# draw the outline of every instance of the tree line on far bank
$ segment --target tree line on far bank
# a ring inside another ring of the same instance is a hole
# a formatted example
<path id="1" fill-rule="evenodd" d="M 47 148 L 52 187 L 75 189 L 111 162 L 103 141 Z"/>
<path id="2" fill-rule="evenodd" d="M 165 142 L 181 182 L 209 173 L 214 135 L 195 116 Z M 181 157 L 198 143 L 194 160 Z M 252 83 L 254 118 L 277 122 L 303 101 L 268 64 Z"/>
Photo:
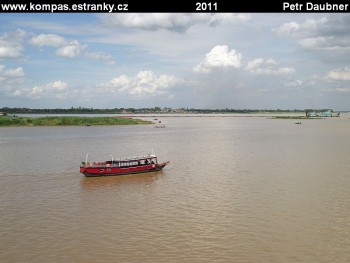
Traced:
<path id="1" fill-rule="evenodd" d="M 53 109 L 45 108 L 35 108 L 13 107 L 14 108 L 6 107 L 0 108 L 0 112 L 11 114 L 147 114 L 151 113 L 155 114 L 170 113 L 197 113 L 201 114 L 220 113 L 260 113 L 267 112 L 271 113 L 286 112 L 304 112 L 304 110 L 296 109 L 291 110 L 289 109 L 234 109 L 230 108 L 220 109 L 209 109 L 187 108 L 183 108 L 173 109 L 168 107 L 138 108 L 114 108 L 98 109 L 82 107 L 60 108 L 51 108 Z"/>

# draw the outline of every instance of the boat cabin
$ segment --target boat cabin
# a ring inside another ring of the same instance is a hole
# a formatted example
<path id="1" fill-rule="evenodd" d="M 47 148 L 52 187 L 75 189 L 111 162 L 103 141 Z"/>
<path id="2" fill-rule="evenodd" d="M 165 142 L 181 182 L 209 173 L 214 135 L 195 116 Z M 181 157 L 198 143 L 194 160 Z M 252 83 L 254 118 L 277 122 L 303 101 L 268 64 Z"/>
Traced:
<path id="1" fill-rule="evenodd" d="M 153 164 L 157 164 L 157 157 L 154 155 L 148 155 L 146 156 L 140 156 L 133 158 L 131 158 L 116 160 L 107 161 L 105 162 L 106 166 L 121 167 L 133 167 L 146 165 Z"/>

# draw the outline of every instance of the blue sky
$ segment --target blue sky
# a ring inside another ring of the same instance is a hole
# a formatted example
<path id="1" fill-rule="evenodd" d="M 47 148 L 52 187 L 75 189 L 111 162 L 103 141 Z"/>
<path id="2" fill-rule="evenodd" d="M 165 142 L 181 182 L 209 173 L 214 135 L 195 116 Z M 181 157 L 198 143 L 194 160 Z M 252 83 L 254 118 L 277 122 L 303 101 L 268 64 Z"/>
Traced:
<path id="1" fill-rule="evenodd" d="M 141 108 L 145 107 L 200 108 L 300 109 L 309 108 L 331 108 L 335 110 L 350 110 L 350 15 L 337 13 L 243 13 L 163 13 L 83 14 L 28 14 L 1 14 L 0 19 L 0 107 L 59 108 L 81 107 L 104 108 Z"/>

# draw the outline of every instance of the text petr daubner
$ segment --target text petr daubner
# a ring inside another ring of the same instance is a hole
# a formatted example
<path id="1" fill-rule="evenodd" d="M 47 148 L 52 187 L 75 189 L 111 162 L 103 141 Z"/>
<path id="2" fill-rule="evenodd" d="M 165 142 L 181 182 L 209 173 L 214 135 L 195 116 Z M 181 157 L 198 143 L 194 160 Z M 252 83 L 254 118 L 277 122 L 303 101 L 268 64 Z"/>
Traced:
<path id="1" fill-rule="evenodd" d="M 349 4 L 345 4 L 329 3 L 328 2 L 324 3 L 314 3 L 310 2 L 302 3 L 297 3 L 283 2 L 283 11 L 333 11 L 348 11 Z"/>

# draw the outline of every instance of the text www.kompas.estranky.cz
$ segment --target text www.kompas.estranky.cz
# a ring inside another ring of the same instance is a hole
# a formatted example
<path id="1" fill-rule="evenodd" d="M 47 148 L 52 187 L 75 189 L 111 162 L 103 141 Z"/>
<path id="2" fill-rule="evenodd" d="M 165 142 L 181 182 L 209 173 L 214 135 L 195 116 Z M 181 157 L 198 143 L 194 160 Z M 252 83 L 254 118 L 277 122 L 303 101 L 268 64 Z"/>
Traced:
<path id="1" fill-rule="evenodd" d="M 128 11 L 128 4 L 111 4 L 107 3 L 93 4 L 88 3 L 70 4 L 58 4 L 29 3 L 25 4 L 1 4 L 1 11 L 16 12 L 109 12 L 107 13 Z"/>

